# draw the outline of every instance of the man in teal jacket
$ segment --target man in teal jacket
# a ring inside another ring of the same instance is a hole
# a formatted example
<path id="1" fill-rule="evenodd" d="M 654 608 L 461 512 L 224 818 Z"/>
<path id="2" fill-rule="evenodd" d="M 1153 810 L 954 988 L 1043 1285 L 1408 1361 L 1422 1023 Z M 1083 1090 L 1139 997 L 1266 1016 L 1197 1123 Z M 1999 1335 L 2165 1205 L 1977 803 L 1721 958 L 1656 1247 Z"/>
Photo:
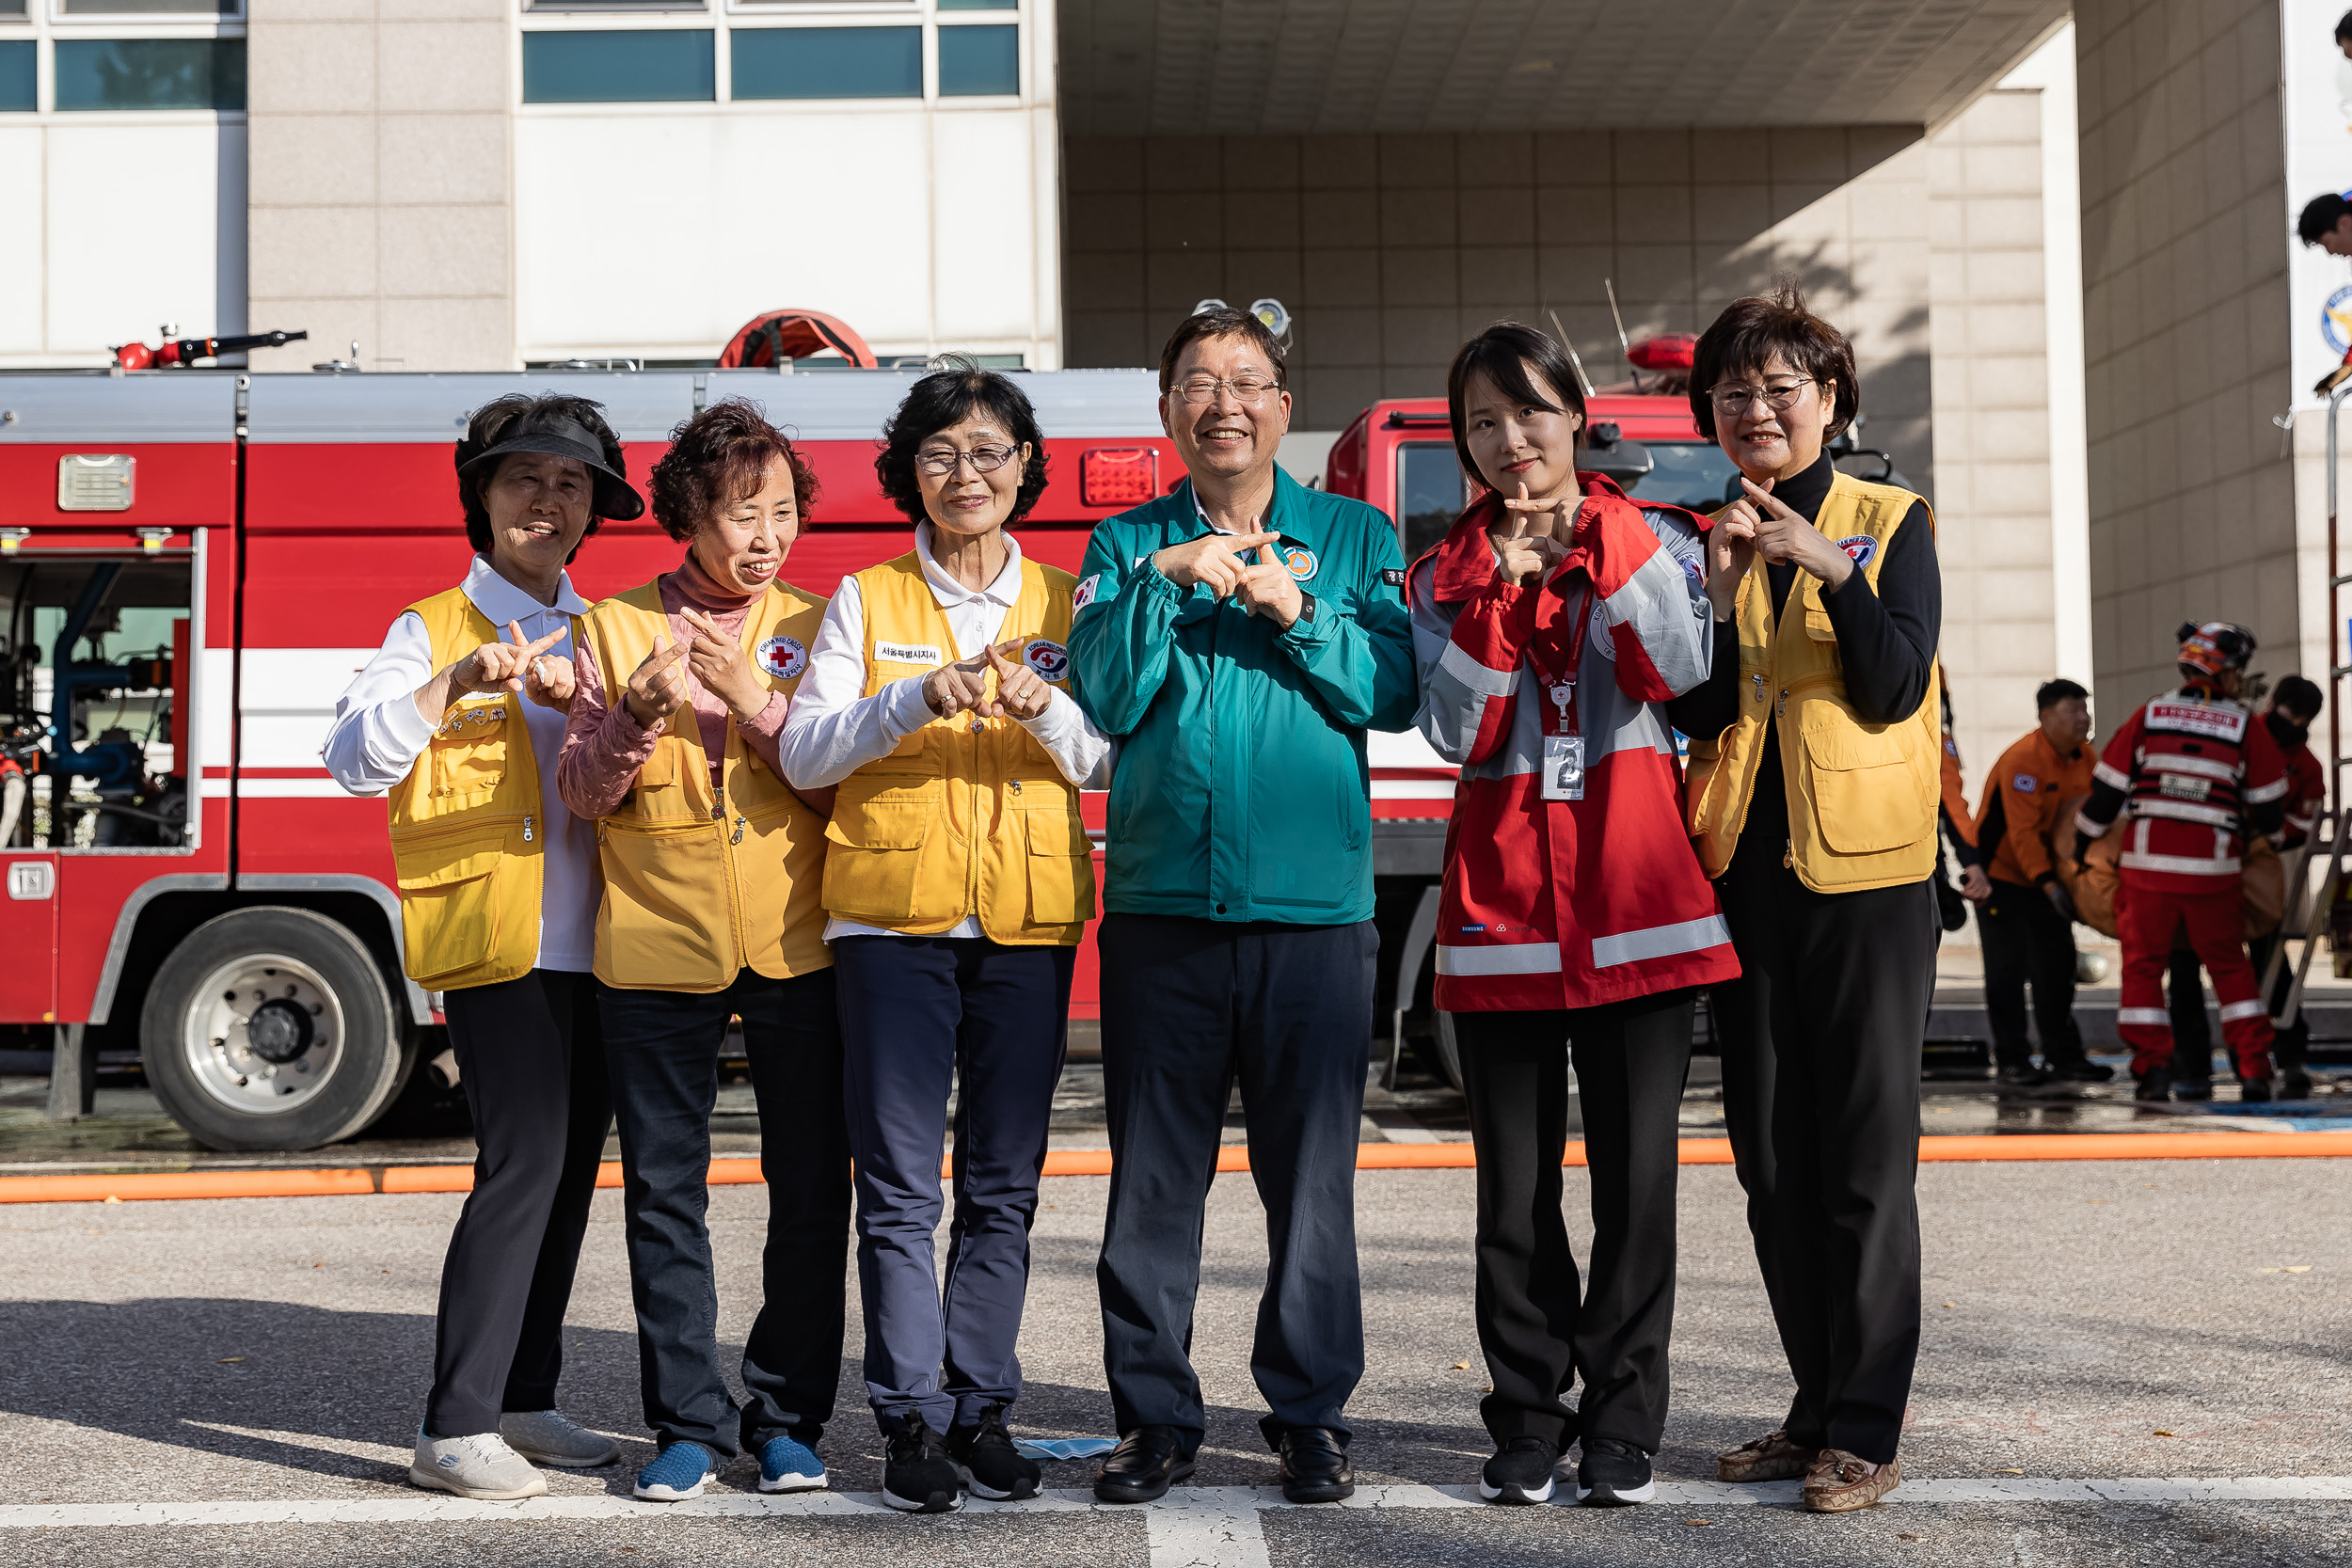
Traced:
<path id="1" fill-rule="evenodd" d="M 1365 730 L 1410 728 L 1417 690 L 1395 526 L 1374 507 L 1297 485 L 1274 461 L 1291 409 L 1280 347 L 1253 317 L 1220 307 L 1181 325 L 1161 356 L 1162 419 L 1190 475 L 1171 495 L 1098 525 L 1083 568 L 1069 643 L 1077 700 L 1103 729 L 1121 738 L 1109 802 L 1105 911 L 1099 932 L 1104 1079 L 1114 1169 L 1099 1271 L 1108 1377 L 1121 1442 L 1097 1479 L 1105 1501 L 1148 1501 L 1190 1472 L 1206 1427 L 1200 1386 L 1188 1358 L 1204 1208 L 1232 1085 L 1238 1079 L 1272 1255 L 1251 1364 L 1270 1413 L 1260 1421 L 1291 1501 L 1336 1501 L 1353 1493 L 1343 1409 L 1363 1369 L 1352 1200 L 1376 960 Z"/>

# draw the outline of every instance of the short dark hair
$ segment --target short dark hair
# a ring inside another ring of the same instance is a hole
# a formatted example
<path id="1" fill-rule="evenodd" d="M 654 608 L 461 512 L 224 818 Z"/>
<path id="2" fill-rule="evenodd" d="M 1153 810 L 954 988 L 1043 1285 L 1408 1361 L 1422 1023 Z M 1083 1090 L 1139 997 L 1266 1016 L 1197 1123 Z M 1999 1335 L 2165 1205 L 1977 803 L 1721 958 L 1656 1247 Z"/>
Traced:
<path id="1" fill-rule="evenodd" d="M 670 450 L 654 465 L 649 477 L 650 507 L 656 520 L 670 538 L 685 543 L 723 508 L 757 492 L 771 465 L 780 460 L 787 464 L 792 477 L 796 512 L 804 527 L 820 489 L 814 470 L 786 435 L 767 420 L 755 403 L 734 396 L 714 403 L 672 430 Z"/>
<path id="2" fill-rule="evenodd" d="M 1002 422 L 1012 440 L 1030 449 L 1006 528 L 1019 524 L 1036 505 L 1049 484 L 1046 447 L 1030 401 L 1011 379 L 997 372 L 981 369 L 959 356 L 950 356 L 945 368 L 920 378 L 911 388 L 884 428 L 882 445 L 874 464 L 880 489 L 913 523 L 928 517 L 915 467 L 918 449 L 928 438 L 979 413 Z"/>
<path id="3" fill-rule="evenodd" d="M 1467 478 L 1483 487 L 1486 483 L 1474 461 L 1467 438 L 1465 402 L 1467 383 L 1472 374 L 1485 374 L 1513 402 L 1559 413 L 1573 412 L 1579 419 L 1578 445 L 1581 446 L 1582 427 L 1587 412 L 1581 384 L 1562 346 L 1549 334 L 1512 320 L 1494 321 L 1457 351 L 1448 373 L 1448 404 L 1450 422 L 1458 460 Z M 1549 397 L 1536 378 L 1550 388 Z"/>
<path id="4" fill-rule="evenodd" d="M 535 395 L 517 392 L 504 394 L 472 411 L 454 452 L 458 491 L 469 545 L 479 553 L 493 549 L 493 527 L 482 493 L 504 466 L 503 460 L 469 472 L 466 466 L 514 433 L 517 425 L 547 419 L 562 419 L 576 422 L 599 441 L 606 464 L 618 475 L 627 476 L 626 457 L 621 442 L 602 416 L 602 404 L 575 394 L 551 392 Z M 602 519 L 592 513 L 581 541 L 597 532 Z M 576 546 L 565 563 L 578 556 Z"/>
<path id="5" fill-rule="evenodd" d="M 2352 39 L 2352 11 L 2347 11 L 2336 24 L 2334 38 L 2340 42 Z"/>
<path id="6" fill-rule="evenodd" d="M 2292 674 L 2281 678 L 2275 689 L 2271 706 L 2285 709 L 2308 721 L 2316 717 L 2322 709 L 2324 700 L 2321 689 L 2312 681 L 2298 674 Z"/>
<path id="7" fill-rule="evenodd" d="M 1235 336 L 1249 341 L 1267 356 L 1278 388 L 1287 389 L 1287 364 L 1281 345 L 1262 321 L 1248 312 L 1226 305 L 1195 312 L 1181 322 L 1164 344 L 1159 362 L 1159 388 L 1164 395 L 1172 388 L 1175 367 L 1184 350 L 1194 341 Z"/>
<path id="8" fill-rule="evenodd" d="M 2069 700 L 2089 700 L 2090 692 L 2075 681 L 2060 677 L 2045 682 L 2038 689 L 2035 701 L 2037 714 L 2045 712 L 2061 702 Z"/>
<path id="9" fill-rule="evenodd" d="M 2296 222 L 2296 235 L 2304 245 L 2317 245 L 2327 234 L 2334 230 L 2343 217 L 2352 214 L 2352 203 L 2343 194 L 2331 192 L 2313 198 L 2303 207 Z"/>
<path id="10" fill-rule="evenodd" d="M 1700 433 L 1709 440 L 1717 438 L 1710 389 L 1729 374 L 1759 374 L 1775 355 L 1812 381 L 1835 383 L 1835 402 L 1826 435 L 1833 437 L 1850 426 L 1859 410 L 1860 390 L 1851 344 L 1841 331 L 1808 309 L 1800 283 L 1793 276 L 1783 275 L 1770 293 L 1740 298 L 1727 307 L 1698 339 L 1688 398 Z"/>

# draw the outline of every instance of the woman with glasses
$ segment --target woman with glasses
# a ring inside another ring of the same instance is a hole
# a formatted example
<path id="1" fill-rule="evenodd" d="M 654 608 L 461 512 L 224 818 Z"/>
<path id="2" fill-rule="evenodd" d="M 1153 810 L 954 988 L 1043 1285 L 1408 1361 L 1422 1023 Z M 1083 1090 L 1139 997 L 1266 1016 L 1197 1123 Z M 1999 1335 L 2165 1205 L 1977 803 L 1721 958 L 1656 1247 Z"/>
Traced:
<path id="1" fill-rule="evenodd" d="M 1094 909 L 1094 876 L 1076 791 L 1108 784 L 1110 744 L 1067 694 L 1073 577 L 1026 559 L 1008 531 L 1034 508 L 1047 483 L 1043 441 L 1028 401 L 1009 378 L 964 364 L 919 379 L 890 421 L 875 466 L 882 489 L 914 524 L 911 552 L 845 578 L 828 609 L 782 740 L 785 775 L 802 790 L 837 787 L 822 888 L 841 1006 L 868 1396 L 887 1445 L 882 1497 L 898 1510 L 939 1513 L 961 1507 L 963 1490 L 994 1501 L 1036 1497 L 1041 1471 L 1016 1452 L 1005 1422 L 1022 1385 L 1015 1349 L 1027 1283 L 1028 1247 L 1077 945 Z M 956 1089 L 953 1208 L 944 1300 L 934 1258 L 949 1090 Z"/>
<path id="2" fill-rule="evenodd" d="M 1691 743 L 1686 809 L 1702 864 L 1716 879 L 1744 978 L 1713 993 L 1728 1123 L 1759 1262 L 1797 1390 L 1781 1428 L 1719 1458 L 1727 1482 L 1804 1477 L 1803 1506 L 1822 1513 L 1870 1507 L 1901 1479 L 1897 1451 L 1919 1340 L 1919 1242 L 1915 1190 L 1920 1056 L 1939 927 L 1933 894 L 1941 755 L 1936 652 L 1942 607 L 1932 516 L 1917 495 L 1839 473 L 1825 445 L 1855 420 L 1860 394 L 1851 345 L 1786 281 L 1772 294 L 1732 303 L 1697 342 L 1691 400 L 1696 421 L 1740 467 L 1741 495 L 1715 515 L 1706 574 L 1714 639 L 1709 679 L 1669 709 Z"/>
<path id="3" fill-rule="evenodd" d="M 1700 577 L 1706 524 L 1682 509 L 1631 501 L 1606 477 L 1575 469 L 1585 410 L 1578 379 L 1559 343 L 1540 331 L 1508 321 L 1490 326 L 1457 353 L 1448 383 L 1455 451 L 1483 493 L 1408 576 L 1424 737 L 1464 769 L 1448 838 L 1435 1003 L 1453 1016 L 1478 1164 L 1476 1324 L 1493 1385 L 1481 1411 L 1498 1449 L 1484 1468 L 1481 1495 L 1502 1504 L 1548 1501 L 1561 1452 L 1581 1438 L 1576 1497 L 1591 1507 L 1646 1502 L 1667 1411 L 1679 1102 L 1690 1058 L 1696 989 L 1737 976 L 1729 935 L 1683 831 L 1675 743 L 1661 703 L 1703 680 L 1709 653 Z M 1594 1225 L 1589 1289 L 1581 1293 L 1563 1216 L 1561 1160 L 1575 1107 L 1586 1146 Z M 1581 1375 L 1583 1387 L 1574 1413 L 1562 1396 Z"/>

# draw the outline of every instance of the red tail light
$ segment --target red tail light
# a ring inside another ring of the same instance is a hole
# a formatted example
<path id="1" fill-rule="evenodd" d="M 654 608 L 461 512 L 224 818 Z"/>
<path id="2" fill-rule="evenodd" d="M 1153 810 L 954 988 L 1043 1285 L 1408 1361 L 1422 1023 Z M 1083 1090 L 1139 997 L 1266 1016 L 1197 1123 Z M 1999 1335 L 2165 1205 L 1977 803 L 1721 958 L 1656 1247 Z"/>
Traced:
<path id="1" fill-rule="evenodd" d="M 1697 336 L 1687 333 L 1666 333 L 1633 341 L 1625 354 L 1629 362 L 1639 369 L 1661 372 L 1677 369 L 1687 371 L 1693 368 Z"/>
<path id="2" fill-rule="evenodd" d="M 1157 499 L 1156 452 L 1152 448 L 1094 448 L 1084 452 L 1081 461 L 1081 495 L 1083 505 L 1091 508 L 1122 508 L 1141 505 Z"/>

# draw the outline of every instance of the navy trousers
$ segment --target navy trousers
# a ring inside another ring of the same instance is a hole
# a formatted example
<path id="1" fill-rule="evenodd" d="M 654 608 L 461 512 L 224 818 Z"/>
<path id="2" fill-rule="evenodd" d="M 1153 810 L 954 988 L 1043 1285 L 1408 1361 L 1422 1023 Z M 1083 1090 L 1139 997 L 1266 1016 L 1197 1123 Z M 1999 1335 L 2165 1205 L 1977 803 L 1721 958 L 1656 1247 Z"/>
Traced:
<path id="1" fill-rule="evenodd" d="M 1239 1081 L 1253 1179 L 1267 1215 L 1270 1263 L 1256 1323 L 1251 1372 L 1270 1412 L 1260 1423 L 1270 1447 L 1293 1428 L 1327 1428 L 1345 1443 L 1344 1404 L 1363 1372 L 1364 1354 L 1353 1204 L 1378 939 L 1372 923 L 1315 927 L 1111 913 L 1100 926 L 1103 1054 L 1113 1172 L 1098 1273 L 1107 1375 L 1120 1433 L 1151 1424 L 1178 1428 L 1189 1452 L 1206 1433 L 1201 1387 L 1189 1359 L 1207 1193 L 1214 1178 L 1228 1099 Z"/>
<path id="2" fill-rule="evenodd" d="M 746 968 L 727 989 L 711 994 L 596 987 L 623 1161 L 628 1249 L 638 1325 L 644 1414 L 660 1445 L 693 1440 L 725 1460 L 783 1434 L 814 1444 L 834 1407 L 844 1331 L 844 1277 L 850 1199 L 850 1158 L 841 1116 L 841 1050 L 831 969 L 785 979 L 771 979 Z M 738 1410 L 725 1386 L 718 1359 L 716 1286 L 707 1221 L 709 1120 L 716 1100 L 718 1053 L 730 1016 L 740 1015 L 760 1122 L 762 1172 L 770 1204 L 762 1267 L 763 1302 L 746 1341 L 741 1370 L 749 1403 Z"/>
<path id="3" fill-rule="evenodd" d="M 844 1101 L 855 1165 L 857 1262 L 866 1333 L 865 1381 L 880 1426 L 893 1433 L 916 1418 L 941 1433 L 1016 1401 L 1022 1385 L 1016 1349 L 1028 1279 L 1029 1246 L 1054 1093 L 1062 1069 L 1074 947 L 1010 946 L 977 939 L 846 936 L 834 942 L 845 1052 Z M 957 1088 L 952 1214 L 944 1292 L 939 1282 L 933 1242 L 945 1205 L 940 1176 L 950 1086 Z"/>

